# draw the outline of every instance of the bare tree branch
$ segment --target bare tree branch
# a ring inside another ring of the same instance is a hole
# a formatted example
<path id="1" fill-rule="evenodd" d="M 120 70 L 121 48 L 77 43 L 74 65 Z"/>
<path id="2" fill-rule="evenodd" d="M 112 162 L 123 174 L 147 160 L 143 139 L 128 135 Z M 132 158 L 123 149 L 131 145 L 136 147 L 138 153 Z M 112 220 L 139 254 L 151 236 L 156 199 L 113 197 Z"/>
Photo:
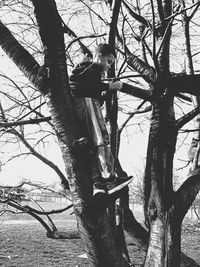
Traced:
<path id="1" fill-rule="evenodd" d="M 143 17 L 134 12 L 133 9 L 131 9 L 127 3 L 123 0 L 122 1 L 123 5 L 126 7 L 130 15 L 134 18 L 139 22 L 144 25 L 144 26 L 149 27 L 149 22 Z"/>
<path id="2" fill-rule="evenodd" d="M 198 96 L 200 95 L 199 85 L 200 81 L 200 74 L 189 75 L 183 74 L 172 74 L 172 77 L 170 81 L 170 88 L 174 94 L 177 91 L 181 93 L 187 93 Z"/>
<path id="3" fill-rule="evenodd" d="M 179 129 L 194 118 L 196 116 L 200 113 L 200 106 L 198 106 L 190 112 L 188 113 L 184 116 L 177 120 L 176 119 L 176 124 L 175 122 L 177 130 Z"/>
<path id="4" fill-rule="evenodd" d="M 24 74 L 32 83 L 34 86 L 42 92 L 45 92 L 47 89 L 47 83 L 46 78 L 43 72 L 40 71 L 41 67 L 28 51 L 23 47 L 20 44 L 15 38 L 5 25 L 0 21 L 0 46 L 9 57 Z"/>
<path id="5" fill-rule="evenodd" d="M 22 142 L 30 151 L 33 155 L 39 159 L 44 163 L 51 168 L 57 173 L 60 178 L 62 183 L 65 187 L 67 189 L 69 189 L 69 185 L 67 180 L 65 176 L 58 167 L 57 165 L 56 165 L 51 161 L 44 157 L 35 150 L 25 139 L 19 132 L 14 129 L 11 129 L 10 132 L 17 136 Z"/>
<path id="6" fill-rule="evenodd" d="M 177 210 L 177 211 L 181 216 L 181 218 L 184 218 L 185 215 L 195 199 L 200 189 L 200 168 L 196 168 L 195 170 L 190 173 L 190 175 L 177 191 L 175 194 L 175 202 Z"/>
<path id="7" fill-rule="evenodd" d="M 42 122 L 46 122 L 51 120 L 51 119 L 50 115 L 49 117 L 39 118 L 32 119 L 21 121 L 9 122 L 1 123 L 0 121 L 0 127 L 6 128 L 9 127 L 24 125 L 31 124 L 38 124 Z"/>

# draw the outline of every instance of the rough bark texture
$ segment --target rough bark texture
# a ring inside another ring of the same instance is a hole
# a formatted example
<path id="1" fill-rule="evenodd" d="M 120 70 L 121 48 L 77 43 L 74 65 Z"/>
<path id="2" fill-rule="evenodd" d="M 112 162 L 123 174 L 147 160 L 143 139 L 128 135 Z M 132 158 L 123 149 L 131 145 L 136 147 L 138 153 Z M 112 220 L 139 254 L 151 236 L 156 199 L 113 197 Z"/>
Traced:
<path id="1" fill-rule="evenodd" d="M 177 131 L 176 131 L 173 107 L 173 97 L 167 93 L 162 95 L 159 103 L 153 104 L 152 120 L 150 130 L 148 149 L 147 156 L 147 162 L 145 174 L 145 218 L 150 231 L 150 237 L 146 260 L 145 261 L 145 266 L 174 266 L 172 265 L 176 260 L 177 266 L 180 257 L 180 231 L 176 233 L 179 243 L 179 244 L 174 242 L 174 235 L 175 231 L 174 226 L 176 225 L 174 220 L 177 219 L 172 212 L 174 203 L 173 204 L 174 196 L 172 182 L 173 159 L 175 150 Z M 179 229 L 181 226 L 181 222 L 179 219 Z"/>
<path id="2" fill-rule="evenodd" d="M 41 70 L 40 66 L 37 62 L 27 50 L 19 44 L 19 43 L 14 37 L 6 26 L 1 22 L 0 23 L 0 46 L 9 57 L 24 74 L 29 80 L 30 82 L 34 84 L 36 88 L 39 88 L 43 93 L 48 88 L 47 81 L 44 77 L 43 72 L 39 70 Z"/>
<path id="3" fill-rule="evenodd" d="M 119 252 L 116 247 L 108 220 L 108 217 L 105 211 L 110 199 L 101 199 L 101 209 L 95 211 L 94 208 L 97 204 L 92 197 L 92 189 L 89 162 L 89 151 L 86 146 L 83 152 L 74 150 L 73 141 L 77 140 L 81 135 L 73 108 L 71 99 L 68 90 L 69 87 L 67 74 L 64 41 L 60 18 L 57 13 L 56 6 L 54 1 L 45 1 L 33 0 L 37 20 L 42 41 L 45 48 L 45 64 L 49 71 L 49 76 L 50 84 L 49 91 L 46 95 L 47 102 L 56 131 L 66 168 L 67 175 L 70 181 L 70 187 L 72 195 L 72 199 L 77 220 L 79 232 L 91 266 L 130 266 Z"/>
<path id="4" fill-rule="evenodd" d="M 164 233 L 165 229 L 162 223 L 159 219 L 157 219 L 151 223 L 150 234 L 149 246 L 148 251 L 146 256 L 145 265 L 144 264 L 145 267 L 156 266 L 164 266 L 165 252 L 164 244 L 163 243 L 163 239 L 165 238 Z"/>
<path id="5" fill-rule="evenodd" d="M 177 135 L 177 130 L 175 119 L 173 104 L 174 99 L 170 81 L 169 62 L 169 54 L 171 31 L 170 22 L 165 22 L 164 18 L 171 15 L 171 1 L 162 1 L 158 7 L 163 35 L 162 45 L 159 50 L 159 54 L 155 57 L 155 50 L 152 50 L 156 74 L 153 82 L 146 72 L 146 74 L 152 84 L 153 105 L 147 154 L 147 159 L 144 182 L 145 184 L 145 204 L 144 206 L 146 223 L 149 229 L 149 244 L 145 261 L 145 266 L 153 266 L 157 267 L 162 266 L 180 266 L 180 249 L 181 225 L 182 219 L 176 215 L 175 200 L 172 181 L 173 179 L 173 160 L 175 151 Z M 153 48 L 155 49 L 156 41 L 155 31 L 154 33 Z"/>

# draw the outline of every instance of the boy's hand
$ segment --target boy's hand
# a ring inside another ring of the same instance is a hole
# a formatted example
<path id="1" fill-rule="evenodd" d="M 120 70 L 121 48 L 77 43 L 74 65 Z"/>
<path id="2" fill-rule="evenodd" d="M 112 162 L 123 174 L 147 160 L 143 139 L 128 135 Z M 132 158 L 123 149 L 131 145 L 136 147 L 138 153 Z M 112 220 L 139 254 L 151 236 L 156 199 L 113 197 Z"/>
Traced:
<path id="1" fill-rule="evenodd" d="M 123 83 L 120 81 L 116 81 L 114 82 L 109 84 L 109 91 L 120 91 L 122 89 Z"/>

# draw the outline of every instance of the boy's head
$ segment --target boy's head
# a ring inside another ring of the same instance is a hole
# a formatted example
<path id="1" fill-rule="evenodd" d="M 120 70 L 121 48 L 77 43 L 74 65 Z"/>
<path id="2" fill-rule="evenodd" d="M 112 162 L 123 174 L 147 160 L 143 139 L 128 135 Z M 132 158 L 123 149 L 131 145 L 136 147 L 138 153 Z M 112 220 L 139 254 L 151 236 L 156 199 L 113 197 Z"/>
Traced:
<path id="1" fill-rule="evenodd" d="M 105 71 L 113 64 L 116 57 L 116 55 L 114 47 L 108 44 L 100 44 L 96 47 L 95 54 L 95 58 L 98 64 L 99 63 L 102 67 L 103 71 Z"/>
<path id="2" fill-rule="evenodd" d="M 104 56 L 111 54 L 115 57 L 113 58 L 116 58 L 115 48 L 112 46 L 108 44 L 104 43 L 100 44 L 96 47 L 95 52 L 95 54 L 97 54 L 101 53 L 103 57 Z"/>

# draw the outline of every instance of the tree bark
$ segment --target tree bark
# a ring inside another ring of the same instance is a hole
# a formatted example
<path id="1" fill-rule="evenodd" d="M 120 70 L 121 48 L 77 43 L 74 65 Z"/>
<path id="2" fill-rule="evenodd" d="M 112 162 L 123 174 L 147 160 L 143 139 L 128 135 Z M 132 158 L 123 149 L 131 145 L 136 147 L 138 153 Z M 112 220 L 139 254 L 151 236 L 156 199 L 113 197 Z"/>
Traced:
<path id="1" fill-rule="evenodd" d="M 43 72 L 41 71 L 41 67 L 38 63 L 28 51 L 23 47 L 22 47 L 9 30 L 1 21 L 0 23 L 0 45 L 3 50 L 22 72 L 35 87 L 38 88 L 44 93 L 48 86 L 47 87 L 47 82 L 44 78 Z"/>
<path id="2" fill-rule="evenodd" d="M 181 245 L 180 247 L 181 227 L 181 222 L 179 221 L 175 223 L 176 222 L 164 222 L 160 219 L 156 217 L 156 220 L 152 222 L 151 227 L 151 231 L 149 243 L 149 247 L 147 253 L 144 266 L 147 267 L 153 266 L 157 267 L 168 266 L 180 266 L 180 251 Z"/>
<path id="3" fill-rule="evenodd" d="M 66 168 L 67 177 L 70 182 L 70 186 L 74 208 L 80 234 L 91 266 L 121 266 L 129 266 L 128 262 L 122 257 L 117 248 L 106 210 L 119 196 L 92 198 L 92 187 L 89 162 L 90 158 L 87 146 L 82 155 L 74 149 L 73 142 L 82 137 L 78 124 L 69 90 L 62 22 L 56 8 L 55 0 L 32 0 L 34 7 L 41 37 L 44 46 L 45 60 L 45 65 L 41 68 L 31 55 L 21 46 L 4 25 L 0 22 L 0 45 L 8 55 L 32 83 L 42 92 L 46 99 L 59 142 Z M 164 42 L 158 58 L 161 75 L 155 71 L 153 67 L 146 64 L 137 57 L 129 53 L 128 64 L 140 73 L 143 78 L 150 84 L 151 91 L 146 91 L 136 87 L 124 85 L 122 91 L 142 98 L 153 103 L 153 109 L 147 157 L 147 164 L 145 174 L 145 218 L 150 231 L 150 240 L 145 265 L 150 266 L 179 266 L 180 252 L 181 222 L 186 212 L 199 190 L 199 173 L 189 178 L 177 192 L 173 192 L 172 183 L 173 158 L 178 127 L 180 127 L 194 116 L 194 112 L 188 117 L 175 122 L 173 108 L 173 98 L 179 91 L 199 94 L 199 89 L 196 81 L 200 81 L 200 75 L 186 75 L 180 76 L 168 74 L 169 57 L 169 46 L 170 30 L 166 36 L 167 40 Z M 141 247 L 147 247 L 149 234 L 145 229 L 138 224 L 127 206 L 125 210 L 125 228 Z M 170 1 L 163 1 L 159 5 L 159 10 L 163 22 L 170 14 Z M 152 92 L 156 94 L 156 98 L 152 96 Z"/>
<path id="4" fill-rule="evenodd" d="M 174 237 L 172 236 L 173 230 L 173 218 L 171 214 L 173 206 L 173 194 L 172 180 L 173 160 L 175 149 L 177 133 L 175 125 L 175 121 L 173 107 L 173 97 L 167 93 L 161 97 L 160 102 L 153 105 L 152 120 L 150 128 L 150 132 L 147 155 L 147 162 L 145 174 L 145 215 L 146 223 L 149 228 L 150 233 L 147 254 L 145 262 L 145 266 L 174 266 L 170 264 L 175 261 L 173 250 L 176 248 L 175 247 L 172 241 Z M 175 257 L 179 258 L 180 250 Z M 180 248 L 180 243 L 178 247 Z"/>
<path id="5" fill-rule="evenodd" d="M 74 149 L 73 142 L 81 137 L 82 133 L 80 133 L 76 116 L 73 108 L 72 101 L 69 92 L 69 87 L 67 73 L 64 40 L 61 21 L 56 8 L 55 2 L 47 0 L 42 1 L 36 0 L 32 0 L 35 9 L 35 13 L 39 28 L 40 35 L 45 49 L 45 65 L 48 69 L 49 77 L 49 92 L 45 95 L 54 125 L 56 129 L 56 133 L 62 153 L 63 159 L 65 163 L 67 175 L 70 182 L 70 186 L 75 213 L 77 220 L 79 232 L 86 252 L 87 253 L 90 266 L 121 266 L 130 266 L 127 262 L 121 255 L 117 249 L 109 223 L 106 208 L 115 200 L 108 197 L 105 198 L 93 199 L 92 194 L 92 184 L 90 172 L 90 157 L 89 150 L 86 146 L 82 152 Z"/>

